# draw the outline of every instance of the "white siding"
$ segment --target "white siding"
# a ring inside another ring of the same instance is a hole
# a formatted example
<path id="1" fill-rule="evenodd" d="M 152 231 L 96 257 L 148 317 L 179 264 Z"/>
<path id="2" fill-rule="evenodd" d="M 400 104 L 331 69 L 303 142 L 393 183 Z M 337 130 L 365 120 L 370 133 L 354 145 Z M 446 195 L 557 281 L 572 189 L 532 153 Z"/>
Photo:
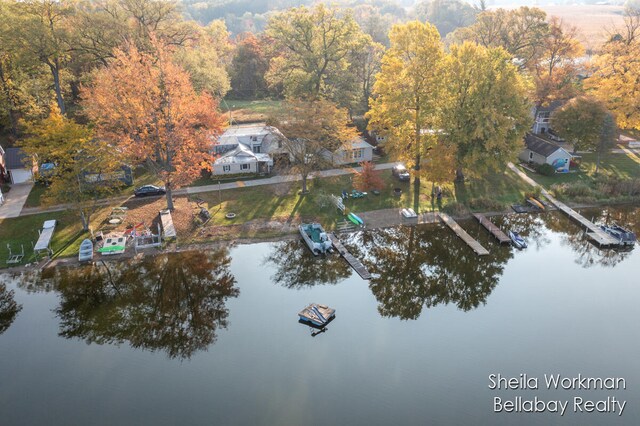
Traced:
<path id="1" fill-rule="evenodd" d="M 372 161 L 373 157 L 373 148 L 370 146 L 362 148 L 357 148 L 349 150 L 341 150 L 336 153 L 333 158 L 334 164 L 339 165 L 364 162 L 368 161 Z"/>
<path id="2" fill-rule="evenodd" d="M 212 172 L 213 175 L 228 175 L 246 173 L 257 173 L 257 161 L 252 163 L 242 163 L 220 164 L 214 164 Z M 248 169 L 243 169 L 242 165 L 248 166 Z"/>
<path id="3" fill-rule="evenodd" d="M 16 184 L 23 183 L 31 181 L 33 176 L 31 171 L 26 169 L 10 169 L 9 171 L 11 183 Z"/>

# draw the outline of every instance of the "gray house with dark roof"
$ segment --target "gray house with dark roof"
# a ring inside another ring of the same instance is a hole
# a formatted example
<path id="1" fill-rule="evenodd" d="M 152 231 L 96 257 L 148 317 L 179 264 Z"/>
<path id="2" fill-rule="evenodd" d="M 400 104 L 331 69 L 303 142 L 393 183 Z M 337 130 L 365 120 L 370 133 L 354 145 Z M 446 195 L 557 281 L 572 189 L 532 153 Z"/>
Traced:
<path id="1" fill-rule="evenodd" d="M 525 148 L 519 155 L 520 160 L 526 162 L 540 165 L 545 163 L 553 166 L 556 171 L 562 173 L 569 172 L 570 162 L 573 157 L 570 153 L 563 148 L 539 137 L 533 134 L 529 133 L 525 137 Z"/>
<path id="2" fill-rule="evenodd" d="M 31 181 L 33 178 L 33 163 L 29 158 L 27 154 L 19 148 L 6 148 L 4 151 L 2 164 L 4 174 L 8 175 L 9 182 L 13 184 L 25 183 Z"/>
<path id="3" fill-rule="evenodd" d="M 534 122 L 532 128 L 533 133 L 539 134 L 543 134 L 548 133 L 551 128 L 551 116 L 554 111 L 559 108 L 563 106 L 566 101 L 561 100 L 553 101 L 546 105 L 539 105 L 535 106 L 533 110 Z"/>

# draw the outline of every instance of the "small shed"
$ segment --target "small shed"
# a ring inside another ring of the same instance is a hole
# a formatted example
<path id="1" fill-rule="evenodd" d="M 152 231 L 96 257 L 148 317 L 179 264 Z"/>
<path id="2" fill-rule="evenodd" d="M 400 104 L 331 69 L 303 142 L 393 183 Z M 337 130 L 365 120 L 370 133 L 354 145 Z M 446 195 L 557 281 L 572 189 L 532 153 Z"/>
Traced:
<path id="1" fill-rule="evenodd" d="M 530 163 L 541 165 L 546 163 L 554 167 L 555 171 L 563 173 L 569 171 L 570 162 L 573 157 L 566 149 L 554 144 L 530 133 L 525 136 L 525 147 L 519 156 L 520 160 Z"/>
<path id="2" fill-rule="evenodd" d="M 9 177 L 9 181 L 14 184 L 24 183 L 33 180 L 33 162 L 24 151 L 19 148 L 6 148 L 4 156 L 4 167 Z"/>

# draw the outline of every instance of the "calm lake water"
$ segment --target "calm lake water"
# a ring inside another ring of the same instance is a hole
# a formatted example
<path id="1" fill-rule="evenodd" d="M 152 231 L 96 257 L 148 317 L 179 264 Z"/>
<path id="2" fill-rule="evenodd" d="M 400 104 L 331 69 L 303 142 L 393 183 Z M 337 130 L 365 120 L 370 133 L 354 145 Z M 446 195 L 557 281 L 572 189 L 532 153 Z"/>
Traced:
<path id="1" fill-rule="evenodd" d="M 110 263 L 85 269 L 59 270 L 44 279 L 0 277 L 0 369 L 0 425 L 423 425 L 427 424 L 640 425 L 640 246 L 629 252 L 600 251 L 582 239 L 581 230 L 558 213 L 536 215 L 512 215 L 494 220 L 505 229 L 520 229 L 530 247 L 521 251 L 496 245 L 476 222 L 461 222 L 492 254 L 480 259 L 448 230 L 438 225 L 370 231 L 352 235 L 347 242 L 375 276 L 370 282 L 361 280 L 338 256 L 315 260 L 299 241 L 245 245 L 217 251 L 161 256 L 129 264 Z M 626 390 L 545 390 L 543 374 L 625 378 Z M 516 398 L 570 401 L 566 414 L 493 413 L 494 397 L 512 401 Z M 326 303 L 337 310 L 336 318 L 322 334 L 297 322 L 297 312 L 310 302 Z M 612 397 L 628 402 L 621 417 L 614 413 L 573 413 L 573 397 L 597 401 Z M 517 377 L 522 373 L 541 379 L 539 390 L 489 390 L 489 374 Z M 640 235 L 640 208 L 591 210 L 585 214 L 600 221 L 614 221 L 631 226 Z"/>

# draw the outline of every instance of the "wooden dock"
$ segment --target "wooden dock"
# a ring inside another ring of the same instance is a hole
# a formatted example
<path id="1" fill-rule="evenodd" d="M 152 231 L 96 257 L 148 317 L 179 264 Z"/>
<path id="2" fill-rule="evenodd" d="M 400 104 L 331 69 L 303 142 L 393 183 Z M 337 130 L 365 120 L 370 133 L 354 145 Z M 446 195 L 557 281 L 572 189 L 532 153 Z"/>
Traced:
<path id="1" fill-rule="evenodd" d="M 363 279 L 368 280 L 372 277 L 364 265 L 347 250 L 341 242 L 332 232 L 329 236 L 334 246 L 338 252 Z"/>
<path id="2" fill-rule="evenodd" d="M 485 229 L 486 229 L 502 244 L 509 244 L 511 241 L 509 237 L 492 222 L 488 218 L 481 214 L 477 213 L 473 213 L 473 215 Z"/>
<path id="3" fill-rule="evenodd" d="M 473 238 L 462 228 L 449 216 L 445 213 L 440 212 L 439 215 L 440 219 L 460 237 L 470 247 L 479 255 L 488 255 L 489 251 L 485 248 L 477 241 Z"/>
<path id="4" fill-rule="evenodd" d="M 159 214 L 161 221 L 163 233 L 163 238 L 168 239 L 176 238 L 177 234 L 175 229 L 170 211 L 165 209 L 166 210 L 160 210 Z"/>
<path id="5" fill-rule="evenodd" d="M 558 209 L 566 214 L 572 219 L 587 229 L 587 236 L 598 245 L 602 247 L 610 247 L 620 245 L 620 242 L 605 232 L 598 226 L 587 219 L 574 210 L 551 195 L 543 188 L 516 167 L 511 162 L 507 166 L 512 170 L 526 182 L 535 187 L 540 187 L 542 195 Z"/>
<path id="6" fill-rule="evenodd" d="M 604 247 L 619 246 L 620 242 L 605 232 L 597 225 L 593 223 L 565 204 L 559 201 L 544 191 L 543 194 L 561 211 L 568 215 L 572 219 L 588 230 L 586 235 L 598 245 Z"/>

